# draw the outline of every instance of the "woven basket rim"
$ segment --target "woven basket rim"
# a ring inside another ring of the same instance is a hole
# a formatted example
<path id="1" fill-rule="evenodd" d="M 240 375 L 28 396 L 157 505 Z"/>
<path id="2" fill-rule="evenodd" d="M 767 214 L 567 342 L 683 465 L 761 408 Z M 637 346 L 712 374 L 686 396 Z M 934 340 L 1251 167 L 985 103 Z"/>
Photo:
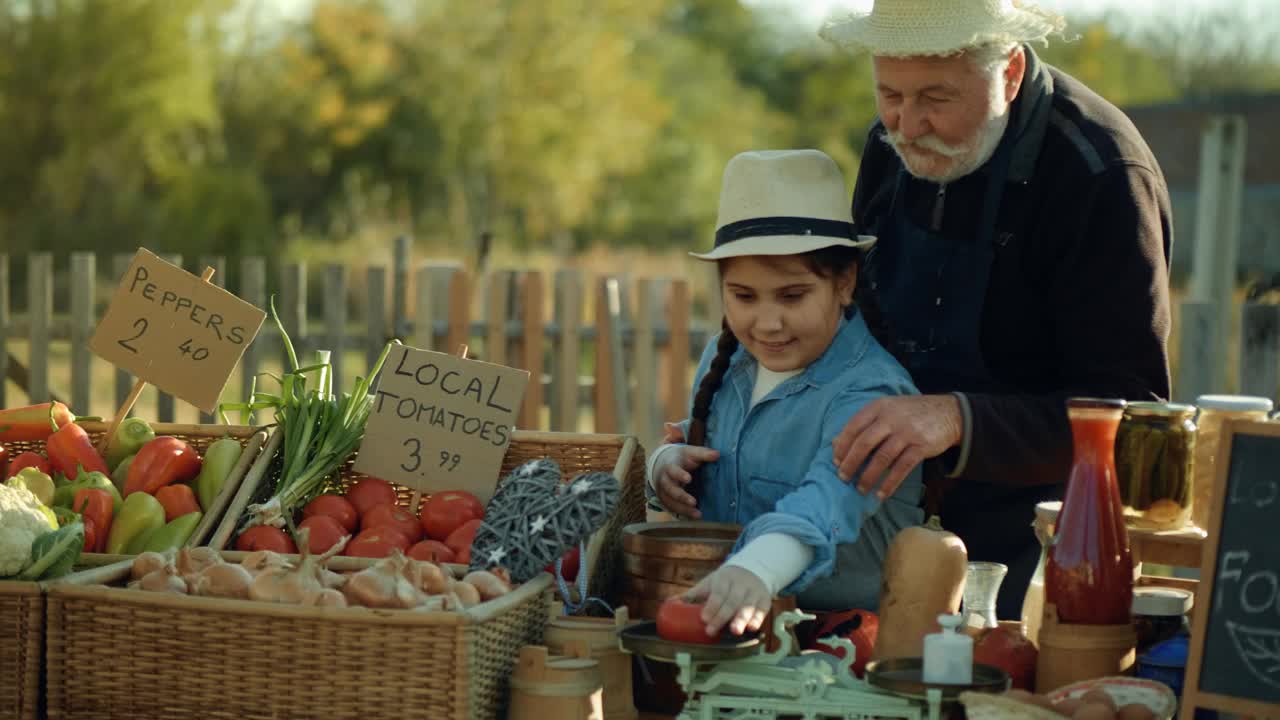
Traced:
<path id="1" fill-rule="evenodd" d="M 1001 694 L 984 693 L 968 691 L 960 694 L 959 699 L 969 716 L 975 720 L 982 718 L 1017 718 L 1025 720 L 1061 720 L 1064 716 L 1052 710 L 1011 698 Z"/>
<path id="2" fill-rule="evenodd" d="M 227 435 L 243 439 L 247 438 L 260 431 L 269 431 L 273 424 L 250 425 L 230 424 L 192 424 L 147 422 L 157 436 L 164 435 L 183 435 L 203 437 L 220 437 Z M 110 423 L 102 421 L 78 421 L 77 423 L 88 433 L 100 432 L 104 433 L 110 428 Z"/>
<path id="3" fill-rule="evenodd" d="M 110 586 L 104 583 L 117 582 L 128 575 L 134 562 L 131 558 L 114 564 L 80 572 L 43 584 L 46 594 L 52 597 L 65 597 L 227 614 L 260 615 L 293 619 L 319 619 L 329 622 L 369 623 L 414 626 L 468 626 L 482 624 L 551 588 L 552 576 L 544 572 L 502 597 L 459 611 L 430 611 L 373 609 L 362 607 L 313 607 L 248 600 L 202 597 L 164 593 Z M 349 558 L 354 561 L 366 560 L 368 565 L 376 564 L 377 558 Z"/>

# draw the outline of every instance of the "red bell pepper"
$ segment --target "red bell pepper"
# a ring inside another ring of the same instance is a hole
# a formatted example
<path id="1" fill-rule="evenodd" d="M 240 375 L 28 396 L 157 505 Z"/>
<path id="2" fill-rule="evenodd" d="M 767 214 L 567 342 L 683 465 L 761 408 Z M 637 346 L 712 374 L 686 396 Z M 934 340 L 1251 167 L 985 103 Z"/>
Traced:
<path id="1" fill-rule="evenodd" d="M 16 456 L 10 461 L 8 469 L 4 475 L 5 479 L 12 477 L 27 467 L 34 467 L 38 469 L 42 472 L 52 477 L 49 461 L 41 454 L 31 451 L 26 451 Z"/>
<path id="2" fill-rule="evenodd" d="M 103 552 L 112 522 L 114 501 L 110 493 L 104 490 L 95 488 L 82 488 L 76 493 L 72 508 L 76 512 L 81 514 L 86 528 L 85 552 Z M 90 521 L 94 530 L 92 544 L 90 540 L 89 533 Z"/>
<path id="3" fill-rule="evenodd" d="M 170 522 L 179 517 L 195 512 L 201 511 L 193 490 L 188 485 L 178 484 L 171 484 L 160 488 L 154 493 L 155 497 L 165 509 L 165 521 Z"/>
<path id="4" fill-rule="evenodd" d="M 176 437 L 162 436 L 149 441 L 139 450 L 130 466 L 124 489 L 124 497 L 138 491 L 154 495 L 157 490 L 169 484 L 185 482 L 197 476 L 202 466 L 202 461 L 198 453 L 186 443 Z"/>
<path id="5" fill-rule="evenodd" d="M 100 472 L 109 477 L 111 473 L 105 461 L 98 452 L 86 431 L 76 423 L 67 423 L 48 436 L 46 448 L 52 470 L 69 479 L 75 479 L 82 470 L 88 472 Z M 45 422 L 51 423 L 57 421 L 48 419 Z"/>
<path id="6" fill-rule="evenodd" d="M 75 422 L 76 417 L 66 405 L 56 401 L 23 407 L 0 410 L 0 442 L 33 441 L 46 441 L 59 428 Z"/>

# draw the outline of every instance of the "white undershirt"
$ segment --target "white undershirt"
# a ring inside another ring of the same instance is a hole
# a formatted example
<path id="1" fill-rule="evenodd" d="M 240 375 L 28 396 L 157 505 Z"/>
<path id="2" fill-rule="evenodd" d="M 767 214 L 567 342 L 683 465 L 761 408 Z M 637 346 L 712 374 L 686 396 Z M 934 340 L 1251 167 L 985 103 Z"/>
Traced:
<path id="1" fill-rule="evenodd" d="M 769 533 L 754 539 L 727 560 L 725 564 L 743 568 L 755 574 L 766 586 L 770 594 L 775 596 L 802 574 L 812 561 L 813 549 L 791 536 L 780 533 Z M 786 380 L 801 373 L 804 368 L 780 372 L 772 371 L 758 364 L 751 400 L 751 408 Z M 650 455 L 646 470 L 647 482 L 653 484 L 653 470 L 664 454 L 679 444 L 665 444 L 655 449 Z"/>

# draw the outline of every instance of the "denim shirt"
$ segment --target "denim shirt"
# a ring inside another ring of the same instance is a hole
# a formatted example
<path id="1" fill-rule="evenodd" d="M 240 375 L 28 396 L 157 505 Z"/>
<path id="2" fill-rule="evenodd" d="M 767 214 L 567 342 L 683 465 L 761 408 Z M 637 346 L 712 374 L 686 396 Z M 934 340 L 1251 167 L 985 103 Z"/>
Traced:
<path id="1" fill-rule="evenodd" d="M 704 521 L 739 523 L 745 528 L 733 552 L 760 535 L 783 532 L 810 546 L 815 551 L 811 564 L 782 594 L 798 594 L 801 607 L 816 610 L 853 608 L 878 609 L 881 565 L 889 542 L 900 528 L 920 523 L 921 472 L 918 467 L 882 506 L 874 494 L 864 495 L 837 476 L 831 441 L 864 405 L 883 396 L 918 394 L 907 372 L 871 335 L 860 313 L 842 321 L 829 348 L 799 374 L 782 382 L 753 407 L 749 407 L 758 363 L 740 346 L 713 401 L 707 425 L 707 444 L 721 453 L 718 461 L 704 465 L 704 491 L 699 503 Z M 693 384 L 694 395 L 716 352 L 716 338 L 712 338 L 703 354 Z M 681 424 L 687 434 L 688 420 Z"/>

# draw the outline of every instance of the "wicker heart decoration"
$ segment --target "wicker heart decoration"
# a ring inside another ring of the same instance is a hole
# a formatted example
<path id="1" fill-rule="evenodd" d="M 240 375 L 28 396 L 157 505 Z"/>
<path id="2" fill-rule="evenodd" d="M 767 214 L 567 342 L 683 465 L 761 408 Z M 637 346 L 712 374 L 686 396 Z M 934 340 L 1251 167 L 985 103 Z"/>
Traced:
<path id="1" fill-rule="evenodd" d="M 620 499 L 620 487 L 614 475 L 602 472 L 583 473 L 562 484 L 560 468 L 550 459 L 540 459 L 516 468 L 502 483 L 486 508 L 485 517 L 472 542 L 470 569 L 475 570 L 501 566 L 507 569 L 515 582 L 526 582 L 604 525 Z"/>

